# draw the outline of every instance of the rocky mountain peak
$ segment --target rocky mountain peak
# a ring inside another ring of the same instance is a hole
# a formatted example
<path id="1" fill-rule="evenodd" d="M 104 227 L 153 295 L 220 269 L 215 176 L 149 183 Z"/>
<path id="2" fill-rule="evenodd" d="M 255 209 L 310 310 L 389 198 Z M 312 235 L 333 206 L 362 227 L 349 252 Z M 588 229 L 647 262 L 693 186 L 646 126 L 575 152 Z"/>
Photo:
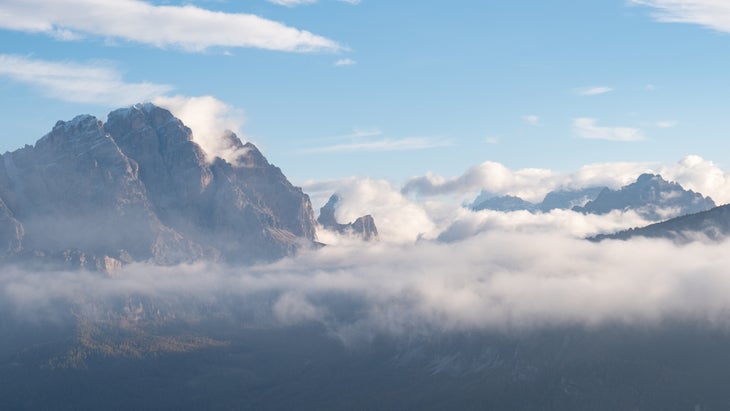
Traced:
<path id="1" fill-rule="evenodd" d="M 207 258 L 239 263 L 276 259 L 293 252 L 301 245 L 315 240 L 315 223 L 308 196 L 290 184 L 279 168 L 270 164 L 253 144 L 243 144 L 232 132 L 224 138 L 241 149 L 242 167 L 219 159 L 210 164 L 201 148 L 194 141 L 191 130 L 167 110 L 150 104 L 139 104 L 110 112 L 106 124 L 90 115 L 78 116 L 69 121 L 59 121 L 50 132 L 34 145 L 2 155 L 0 159 L 0 248 L 22 260 L 23 252 L 41 259 L 56 258 L 62 260 L 95 261 L 104 266 L 116 265 L 107 258 L 122 262 L 147 261 L 168 264 Z"/>

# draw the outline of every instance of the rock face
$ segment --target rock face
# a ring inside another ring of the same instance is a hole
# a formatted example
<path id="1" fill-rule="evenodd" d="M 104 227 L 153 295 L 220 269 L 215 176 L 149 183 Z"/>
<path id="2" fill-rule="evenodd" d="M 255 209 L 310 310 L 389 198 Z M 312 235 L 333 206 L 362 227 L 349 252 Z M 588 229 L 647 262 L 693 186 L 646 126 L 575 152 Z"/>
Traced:
<path id="1" fill-rule="evenodd" d="M 34 145 L 0 156 L 0 257 L 13 260 L 73 261 L 72 265 L 102 267 L 137 261 L 152 261 L 159 264 L 173 264 L 207 258 L 234 263 L 245 263 L 280 258 L 315 240 L 315 221 L 308 196 L 290 184 L 279 168 L 270 164 L 252 143 L 243 144 L 233 133 L 225 137 L 240 153 L 235 165 L 216 157 L 211 163 L 197 144 L 193 142 L 191 131 L 168 111 L 150 104 L 112 111 L 106 124 L 91 116 L 79 116 L 68 122 L 59 121 L 51 131 Z"/>
<path id="2" fill-rule="evenodd" d="M 333 194 L 326 204 L 320 210 L 320 215 L 317 220 L 320 225 L 325 228 L 331 230 L 344 234 L 352 234 L 362 238 L 366 241 L 374 240 L 378 238 L 378 232 L 372 215 L 367 215 L 357 218 L 354 222 L 346 224 L 341 224 L 337 222 L 335 215 L 337 205 L 340 200 L 338 194 Z"/>
<path id="3" fill-rule="evenodd" d="M 637 181 L 618 190 L 604 189 L 595 200 L 588 202 L 585 206 L 572 208 L 576 211 L 595 214 L 605 214 L 615 210 L 634 210 L 643 217 L 652 220 L 657 221 L 669 218 L 708 210 L 716 206 L 711 198 L 703 196 L 690 190 L 686 190 L 679 184 L 666 181 L 660 175 L 642 174 Z"/>

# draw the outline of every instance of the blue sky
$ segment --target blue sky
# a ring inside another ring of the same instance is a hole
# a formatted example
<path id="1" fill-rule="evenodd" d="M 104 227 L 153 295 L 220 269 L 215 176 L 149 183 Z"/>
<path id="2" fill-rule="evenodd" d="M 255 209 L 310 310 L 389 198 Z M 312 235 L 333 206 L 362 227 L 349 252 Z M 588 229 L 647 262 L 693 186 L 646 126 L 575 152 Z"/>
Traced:
<path id="1" fill-rule="evenodd" d="M 58 121 L 86 112 L 104 118 L 110 110 L 140 101 L 163 101 L 180 106 L 195 97 L 201 110 L 254 143 L 295 182 L 365 176 L 400 182 L 429 172 L 446 176 L 458 175 L 470 166 L 493 160 L 514 168 L 538 167 L 567 172 L 586 164 L 623 161 L 672 163 L 692 153 L 726 168 L 730 144 L 726 138 L 730 63 L 730 6 L 713 0 L 477 1 L 394 1 L 372 0 L 265 1 L 161 1 L 119 0 L 102 6 L 91 0 L 4 0 L 0 5 L 0 121 L 3 125 L 0 152 L 34 143 Z"/>

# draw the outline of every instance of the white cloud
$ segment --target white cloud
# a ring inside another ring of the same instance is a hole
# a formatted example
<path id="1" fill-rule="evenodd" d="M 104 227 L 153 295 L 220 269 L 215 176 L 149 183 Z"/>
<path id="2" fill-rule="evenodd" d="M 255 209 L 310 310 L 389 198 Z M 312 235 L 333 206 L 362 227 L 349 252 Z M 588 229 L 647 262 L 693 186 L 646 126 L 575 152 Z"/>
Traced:
<path id="1" fill-rule="evenodd" d="M 250 14 L 217 12 L 190 5 L 182 6 L 158 6 L 139 0 L 118 0 L 112 1 L 82 0 L 49 1 L 43 0 L 6 0 L 0 3 L 0 28 L 35 33 L 45 33 L 58 38 L 76 39 L 82 36 L 98 36 L 111 39 L 118 39 L 160 47 L 177 47 L 185 50 L 200 51 L 212 47 L 250 47 L 272 50 L 302 52 L 342 50 L 342 46 L 329 39 Z"/>
<path id="2" fill-rule="evenodd" d="M 498 162 L 487 161 L 479 165 L 471 167 L 461 175 L 449 178 L 429 173 L 424 176 L 413 177 L 404 184 L 402 191 L 406 194 L 411 194 L 428 197 L 450 196 L 462 201 L 471 201 L 478 192 L 485 190 L 496 195 L 514 195 L 529 201 L 540 202 L 549 191 L 560 189 L 575 189 L 593 186 L 605 186 L 617 188 L 632 182 L 642 173 L 651 172 L 657 164 L 621 162 L 589 164 L 572 173 L 560 173 L 547 169 L 531 168 L 512 170 Z"/>
<path id="3" fill-rule="evenodd" d="M 266 0 L 271 3 L 284 6 L 291 7 L 303 5 L 307 5 L 317 3 L 317 0 Z M 360 4 L 361 0 L 337 0 L 337 1 L 348 4 L 355 5 Z"/>
<path id="4" fill-rule="evenodd" d="M 253 310 L 246 323 L 271 321 L 286 324 L 319 320 L 332 334 L 347 340 L 347 336 L 386 333 L 397 336 L 418 333 L 485 330 L 504 332 L 566 326 L 596 326 L 622 324 L 650 326 L 665 320 L 682 319 L 718 327 L 727 325 L 727 313 L 730 308 L 730 279 L 726 273 L 730 262 L 730 243 L 714 244 L 697 243 L 680 247 L 666 241 L 637 239 L 629 242 L 609 241 L 597 244 L 554 233 L 490 231 L 457 243 L 444 244 L 426 241 L 408 245 L 374 243 L 351 247 L 331 246 L 274 263 L 246 268 L 229 268 L 206 264 L 172 267 L 130 266 L 111 278 L 87 273 L 40 273 L 7 269 L 0 273 L 0 303 L 4 314 L 45 319 L 59 301 L 91 306 L 89 310 L 73 310 L 78 314 L 98 312 L 119 298 L 131 295 L 152 297 L 163 303 L 151 305 L 163 310 L 178 309 L 176 320 L 184 320 L 184 309 L 202 303 L 212 315 L 227 308 L 218 302 L 235 299 L 235 312 L 247 314 L 246 308 Z"/>
<path id="5" fill-rule="evenodd" d="M 459 201 L 471 201 L 482 189 L 497 195 L 514 195 L 533 202 L 540 202 L 548 192 L 558 189 L 577 189 L 594 186 L 605 186 L 616 189 L 631 183 L 642 173 L 661 174 L 665 179 L 679 183 L 684 187 L 711 197 L 719 204 L 730 203 L 730 172 L 724 171 L 715 163 L 695 155 L 690 155 L 673 164 L 663 164 L 648 162 L 617 162 L 588 164 L 571 173 L 560 173 L 547 169 L 526 169 L 512 170 L 500 163 L 487 162 L 469 168 L 463 174 L 449 178 L 430 173 L 409 179 L 403 186 L 403 194 L 420 196 L 426 198 L 451 197 Z"/>
<path id="6" fill-rule="evenodd" d="M 577 89 L 575 90 L 577 94 L 584 96 L 592 96 L 604 94 L 611 92 L 614 89 L 609 87 L 603 86 L 597 86 L 593 87 L 589 87 Z"/>
<path id="7" fill-rule="evenodd" d="M 499 144 L 500 140 L 498 137 L 487 137 L 486 139 L 485 137 L 485 142 L 488 144 L 494 145 Z"/>
<path id="8" fill-rule="evenodd" d="M 552 170 L 532 168 L 513 171 L 500 163 L 488 161 L 477 166 L 471 167 L 462 175 L 451 178 L 447 178 L 429 173 L 424 176 L 411 178 L 403 187 L 403 192 L 407 194 L 417 194 L 425 196 L 455 195 L 462 196 L 467 192 L 470 197 L 474 192 L 484 189 L 496 193 L 504 193 L 508 192 L 529 200 L 537 197 L 548 187 L 554 184 L 555 174 Z M 537 188 L 540 193 L 534 192 Z"/>
<path id="9" fill-rule="evenodd" d="M 385 139 L 374 141 L 345 143 L 322 147 L 307 149 L 306 151 L 312 153 L 352 152 L 355 151 L 402 151 L 427 149 L 448 146 L 452 144 L 450 140 L 419 137 L 412 138 L 392 139 Z"/>
<path id="10" fill-rule="evenodd" d="M 586 139 L 597 139 L 628 142 L 633 141 L 638 141 L 646 139 L 640 129 L 627 127 L 607 127 L 597 126 L 597 119 L 587 118 L 577 118 L 573 120 L 573 129 L 578 137 Z"/>
<path id="11" fill-rule="evenodd" d="M 382 131 L 376 127 L 371 128 L 355 128 L 352 133 L 345 136 L 339 138 L 346 138 L 357 139 L 366 137 L 370 137 L 382 135 Z"/>
<path id="12" fill-rule="evenodd" d="M 524 115 L 522 118 L 526 123 L 532 126 L 536 126 L 539 125 L 539 116 L 535 115 Z"/>
<path id="13" fill-rule="evenodd" d="M 684 187 L 711 197 L 718 204 L 726 204 L 730 203 L 730 173 L 721 169 L 718 165 L 713 162 L 696 155 L 689 155 L 684 158 L 675 164 L 662 166 L 656 171 L 666 178 L 679 183 Z"/>
<path id="14" fill-rule="evenodd" d="M 208 156 L 209 161 L 219 157 L 234 164 L 241 153 L 241 149 L 231 146 L 230 142 L 223 138 L 226 131 L 231 131 L 241 138 L 241 128 L 244 122 L 243 112 L 232 107 L 211 96 L 191 97 L 179 96 L 171 97 L 158 97 L 154 99 L 153 103 L 169 110 L 193 131 L 193 139 L 204 151 Z"/>
<path id="15" fill-rule="evenodd" d="M 337 193 L 340 198 L 336 211 L 336 218 L 338 222 L 345 223 L 354 221 L 358 217 L 368 214 L 372 215 L 376 223 L 381 241 L 391 243 L 411 243 L 424 236 L 435 236 L 434 231 L 436 227 L 422 206 L 404 196 L 387 181 L 383 180 L 349 178 L 325 182 L 311 182 L 303 184 L 304 191 L 311 195 L 315 208 L 324 204 L 331 194 Z"/>
<path id="16" fill-rule="evenodd" d="M 357 63 L 356 61 L 349 58 L 345 58 L 343 59 L 338 60 L 333 64 L 337 67 L 340 67 L 356 65 Z"/>
<path id="17" fill-rule="evenodd" d="M 57 62 L 33 59 L 15 55 L 0 54 L 0 76 L 4 76 L 14 81 L 33 86 L 46 96 L 65 101 L 80 103 L 93 103 L 114 106 L 125 105 L 147 100 L 172 90 L 172 86 L 145 82 L 141 83 L 129 83 L 124 81 L 120 72 L 112 65 L 108 63 L 98 63 L 82 64 L 67 62 Z"/>
<path id="18" fill-rule="evenodd" d="M 311 4 L 316 3 L 317 0 L 266 0 L 271 3 L 284 6 L 291 7 L 295 6 Z"/>
<path id="19" fill-rule="evenodd" d="M 395 139 L 386 138 L 372 139 L 366 139 L 369 137 L 377 137 L 383 134 L 382 130 L 375 128 L 369 129 L 355 129 L 352 133 L 345 135 L 331 138 L 337 140 L 346 140 L 346 142 L 319 147 L 309 148 L 303 151 L 310 153 L 328 153 L 341 152 L 364 151 L 399 151 L 418 150 L 449 146 L 452 144 L 451 139 L 444 139 L 424 137 L 414 137 Z"/>
<path id="20" fill-rule="evenodd" d="M 462 241 L 483 233 L 494 232 L 508 232 L 551 233 L 570 236 L 580 239 L 599 234 L 612 233 L 630 228 L 648 225 L 654 221 L 645 220 L 634 211 L 623 212 L 615 211 L 604 215 L 584 214 L 567 210 L 554 209 L 547 213 L 532 213 L 525 211 L 504 212 L 489 210 L 483 210 L 476 212 L 467 209 L 453 210 L 450 220 L 443 220 L 444 225 L 440 230 L 438 238 L 443 241 L 449 242 Z"/>
<path id="21" fill-rule="evenodd" d="M 672 23 L 684 23 L 697 24 L 715 30 L 723 32 L 730 33 L 730 3 L 723 0 L 629 0 L 631 3 L 651 7 L 658 10 L 652 16 L 658 21 Z"/>
<path id="22" fill-rule="evenodd" d="M 678 123 L 675 121 L 665 120 L 663 121 L 659 121 L 655 123 L 655 126 L 661 128 L 671 128 L 676 127 Z"/>

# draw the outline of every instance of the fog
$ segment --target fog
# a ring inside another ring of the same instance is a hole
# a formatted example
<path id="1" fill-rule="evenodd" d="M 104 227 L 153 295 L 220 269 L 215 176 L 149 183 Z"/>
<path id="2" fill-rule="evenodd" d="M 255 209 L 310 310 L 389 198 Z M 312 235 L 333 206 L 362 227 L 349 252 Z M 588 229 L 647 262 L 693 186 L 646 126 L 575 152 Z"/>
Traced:
<path id="1" fill-rule="evenodd" d="M 6 269 L 0 276 L 0 299 L 5 310 L 21 320 L 52 319 L 60 301 L 76 305 L 78 311 L 102 316 L 104 303 L 132 295 L 161 302 L 184 315 L 200 304 L 226 311 L 232 304 L 259 312 L 253 321 L 283 325 L 319 322 L 346 343 L 380 333 L 399 335 L 417 333 L 484 330 L 506 332 L 566 325 L 592 327 L 608 324 L 656 324 L 667 319 L 687 319 L 725 328 L 730 314 L 730 244 L 695 243 L 682 246 L 659 240 L 608 241 L 597 244 L 556 232 L 491 232 L 450 243 L 423 241 L 409 245 L 347 243 L 309 252 L 271 264 L 238 268 L 203 263 L 170 267 L 135 264 L 109 275 L 80 272 L 28 272 Z"/>

